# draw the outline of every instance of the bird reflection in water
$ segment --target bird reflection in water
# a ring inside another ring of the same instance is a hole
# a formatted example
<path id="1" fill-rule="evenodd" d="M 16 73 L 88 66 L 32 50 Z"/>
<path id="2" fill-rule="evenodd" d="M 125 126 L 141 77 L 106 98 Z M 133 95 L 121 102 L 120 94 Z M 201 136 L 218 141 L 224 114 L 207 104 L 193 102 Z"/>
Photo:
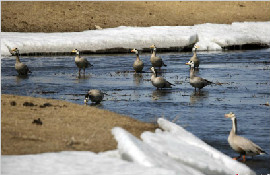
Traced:
<path id="1" fill-rule="evenodd" d="M 15 76 L 16 78 L 16 83 L 18 84 L 22 81 L 27 80 L 25 79 L 29 79 L 29 75 L 17 75 Z"/>
<path id="2" fill-rule="evenodd" d="M 152 93 L 152 99 L 153 101 L 158 100 L 163 97 L 164 97 L 172 92 L 169 90 L 154 90 Z"/>
<path id="3" fill-rule="evenodd" d="M 190 95 L 190 104 L 194 104 L 205 99 L 209 97 L 209 93 L 206 91 L 201 91 L 200 93 L 194 92 Z"/>
<path id="4" fill-rule="evenodd" d="M 134 73 L 133 76 L 133 81 L 136 86 L 138 86 L 142 84 L 143 80 L 143 74 L 141 73 Z"/>

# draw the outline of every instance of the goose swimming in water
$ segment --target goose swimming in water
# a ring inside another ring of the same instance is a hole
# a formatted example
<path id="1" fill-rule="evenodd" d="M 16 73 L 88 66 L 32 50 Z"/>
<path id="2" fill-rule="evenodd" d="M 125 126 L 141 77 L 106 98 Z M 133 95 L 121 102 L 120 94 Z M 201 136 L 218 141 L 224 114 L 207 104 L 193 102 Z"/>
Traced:
<path id="1" fill-rule="evenodd" d="M 136 73 L 137 72 L 141 72 L 143 70 L 144 64 L 140 59 L 139 56 L 138 50 L 135 49 L 135 48 L 132 50 L 130 51 L 135 53 L 137 57 L 135 61 L 134 62 L 133 67 Z"/>
<path id="2" fill-rule="evenodd" d="M 191 56 L 190 61 L 193 61 L 194 63 L 194 68 L 199 68 L 200 61 L 197 56 L 197 52 L 196 54 L 197 50 L 198 47 L 199 49 L 199 46 L 195 44 L 193 48 L 194 48 L 194 53 L 192 57 Z"/>
<path id="3" fill-rule="evenodd" d="M 22 63 L 21 62 L 19 58 L 19 50 L 16 48 L 15 48 L 10 51 L 12 51 L 16 54 L 13 54 L 16 56 L 16 60 L 15 67 L 16 70 L 19 75 L 27 75 L 28 73 L 32 73 L 31 72 L 26 64 Z"/>
<path id="4" fill-rule="evenodd" d="M 173 86 L 175 85 L 171 83 L 167 81 L 166 80 L 166 79 L 162 77 L 157 77 L 157 74 L 154 68 L 155 67 L 151 67 L 151 69 L 152 73 L 153 73 L 151 77 L 151 81 L 153 86 L 157 87 L 157 89 L 162 88 L 160 89 L 165 88 L 171 88 L 172 86 L 173 85 Z"/>
<path id="5" fill-rule="evenodd" d="M 167 66 L 163 61 L 161 57 L 157 57 L 156 55 L 156 51 L 157 49 L 155 45 L 153 45 L 149 47 L 152 49 L 152 54 L 150 60 L 153 67 L 159 67 L 159 68 L 163 66 L 167 67 L 165 66 Z"/>
<path id="6" fill-rule="evenodd" d="M 257 145 L 248 139 L 241 136 L 237 135 L 237 122 L 236 117 L 234 113 L 230 112 L 229 114 L 225 114 L 225 118 L 230 118 L 232 121 L 232 128 L 229 135 L 228 140 L 228 141 L 230 145 L 233 150 L 240 154 L 240 156 L 233 159 L 237 160 L 243 156 L 243 161 L 247 160 L 245 158 L 246 155 L 252 156 L 257 155 L 266 154 L 266 152 L 261 148 Z"/>
<path id="7" fill-rule="evenodd" d="M 97 89 L 91 89 L 93 90 L 89 90 L 89 91 L 85 96 L 85 98 L 84 103 L 87 104 L 87 103 L 89 100 L 89 99 L 94 103 L 98 104 L 102 101 L 104 97 L 104 93 L 101 91 Z"/>
<path id="8" fill-rule="evenodd" d="M 198 88 L 199 90 L 200 93 L 200 88 L 201 89 L 206 86 L 211 84 L 213 83 L 209 81 L 200 77 L 196 76 L 194 72 L 195 71 L 194 68 L 194 62 L 192 61 L 188 61 L 190 62 L 186 63 L 186 65 L 190 65 L 191 66 L 190 73 L 190 85 L 195 88 L 195 92 L 196 92 L 196 88 Z"/>
<path id="9" fill-rule="evenodd" d="M 83 70 L 84 75 L 85 73 L 85 68 L 87 68 L 92 66 L 94 65 L 90 64 L 89 60 L 88 62 L 86 58 L 80 57 L 80 55 L 79 50 L 75 49 L 73 50 L 72 51 L 72 52 L 76 52 L 75 63 L 79 69 L 79 78 L 80 76 L 80 72 L 82 68 Z"/>

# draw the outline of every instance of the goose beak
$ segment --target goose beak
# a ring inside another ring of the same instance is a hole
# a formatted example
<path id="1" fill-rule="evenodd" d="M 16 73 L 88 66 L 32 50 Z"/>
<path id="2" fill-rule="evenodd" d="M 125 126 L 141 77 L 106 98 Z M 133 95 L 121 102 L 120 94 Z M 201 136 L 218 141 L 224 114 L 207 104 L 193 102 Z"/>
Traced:
<path id="1" fill-rule="evenodd" d="M 150 48 L 155 48 L 155 45 L 151 45 Z"/>
<path id="2" fill-rule="evenodd" d="M 187 63 L 184 64 L 189 65 L 191 64 L 187 62 Z"/>
<path id="3" fill-rule="evenodd" d="M 10 51 L 15 51 L 17 49 L 15 48 L 14 48 Z"/>
<path id="4" fill-rule="evenodd" d="M 73 51 L 72 49 L 72 52 L 76 52 L 75 48 Z"/>
<path id="5" fill-rule="evenodd" d="M 135 49 L 134 49 L 132 50 L 131 51 L 131 52 L 135 52 Z"/>

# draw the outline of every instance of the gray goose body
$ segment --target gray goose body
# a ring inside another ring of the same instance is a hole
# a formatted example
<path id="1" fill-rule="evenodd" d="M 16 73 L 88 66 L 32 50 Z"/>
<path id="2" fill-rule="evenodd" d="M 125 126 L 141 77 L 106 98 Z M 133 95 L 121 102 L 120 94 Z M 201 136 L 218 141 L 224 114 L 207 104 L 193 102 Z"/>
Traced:
<path id="1" fill-rule="evenodd" d="M 163 61 L 161 57 L 157 57 L 156 54 L 156 47 L 157 46 L 153 45 L 149 47 L 152 49 L 152 54 L 150 60 L 151 63 L 153 67 L 159 67 L 159 68 L 163 66 L 167 67 L 165 66 L 167 66 Z"/>
<path id="2" fill-rule="evenodd" d="M 32 73 L 31 72 L 26 64 L 22 63 L 21 62 L 19 58 L 19 50 L 16 48 L 12 49 L 13 53 L 14 51 L 15 53 L 16 58 L 15 69 L 19 75 L 27 75 L 28 73 Z"/>
<path id="3" fill-rule="evenodd" d="M 144 64 L 140 59 L 139 56 L 138 50 L 134 49 L 130 51 L 133 52 L 136 54 L 136 59 L 133 64 L 133 68 L 135 71 L 136 72 L 141 72 L 143 70 Z"/>
<path id="4" fill-rule="evenodd" d="M 243 156 L 243 160 L 245 161 L 245 155 L 253 156 L 256 155 L 265 154 L 266 152 L 261 149 L 263 148 L 261 148 L 250 140 L 241 136 L 237 135 L 237 122 L 236 117 L 234 113 L 230 112 L 229 114 L 225 114 L 226 119 L 227 118 L 231 118 L 232 122 L 232 128 L 229 135 L 228 140 L 228 142 L 232 149 L 236 152 L 240 154 L 240 156 L 234 159 L 237 159 Z"/>
<path id="5" fill-rule="evenodd" d="M 157 77 L 156 72 L 153 66 L 151 69 L 151 70 L 153 73 L 151 77 L 151 81 L 153 86 L 157 87 L 157 89 L 162 88 L 160 89 L 165 88 L 172 88 L 172 86 L 173 84 L 167 81 L 166 80 L 165 78 L 161 77 Z"/>
<path id="6" fill-rule="evenodd" d="M 86 105 L 89 100 L 90 99 L 93 103 L 97 103 L 98 104 L 102 101 L 104 97 L 104 93 L 101 91 L 97 89 L 91 89 L 93 90 L 89 90 L 89 92 L 85 95 L 85 99 L 84 101 Z"/>
<path id="7" fill-rule="evenodd" d="M 200 61 L 197 56 L 197 52 L 196 54 L 197 50 L 197 48 L 199 48 L 195 43 L 194 48 L 194 53 L 192 57 L 191 56 L 190 61 L 193 61 L 194 63 L 194 68 L 199 68 Z"/>
<path id="8" fill-rule="evenodd" d="M 79 75 L 80 77 L 80 72 L 82 68 L 83 70 L 85 75 L 85 69 L 89 67 L 94 66 L 88 61 L 87 60 L 87 59 L 80 56 L 79 50 L 75 49 L 73 50 L 72 51 L 72 52 L 76 52 L 75 63 L 76 65 L 79 69 Z"/>
<path id="9" fill-rule="evenodd" d="M 191 66 L 190 73 L 190 85 L 195 88 L 195 92 L 198 87 L 199 90 L 208 85 L 212 84 L 212 82 L 211 82 L 206 79 L 204 79 L 195 75 L 194 64 L 194 62 L 192 61 L 190 61 L 187 63 L 186 64 Z"/>

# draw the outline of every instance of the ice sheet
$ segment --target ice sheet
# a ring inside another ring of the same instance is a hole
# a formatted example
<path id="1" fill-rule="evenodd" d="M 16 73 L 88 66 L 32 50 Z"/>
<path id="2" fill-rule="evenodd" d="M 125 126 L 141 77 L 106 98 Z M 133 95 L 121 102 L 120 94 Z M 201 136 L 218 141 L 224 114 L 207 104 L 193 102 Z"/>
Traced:
<path id="1" fill-rule="evenodd" d="M 222 50 L 223 47 L 248 44 L 263 45 L 270 46 L 270 22 L 237 22 L 230 24 L 201 24 L 193 26 L 163 26 L 141 27 L 134 27 L 122 26 L 115 28 L 109 28 L 101 30 L 92 30 L 81 32 L 49 33 L 30 33 L 8 32 L 1 32 L 1 55 L 10 55 L 8 48 L 19 48 L 21 53 L 36 53 L 46 52 L 50 53 L 59 52 L 71 52 L 72 49 L 76 48 L 80 50 L 96 52 L 95 51 L 119 48 L 123 48 L 127 49 L 134 48 L 140 49 L 149 48 L 150 45 L 155 44 L 159 48 L 183 48 L 197 43 L 201 47 L 197 50 Z M 119 50 L 115 50 L 117 53 Z"/>
<path id="2" fill-rule="evenodd" d="M 115 175 L 128 174 L 132 175 L 139 174 L 145 174 L 174 175 L 179 174 L 200 175 L 205 174 L 209 175 L 226 174 L 230 175 L 235 174 L 255 175 L 255 173 L 245 165 L 225 155 L 207 144 L 192 134 L 181 127 L 164 119 L 159 118 L 158 123 L 161 129 L 157 129 L 155 133 L 145 132 L 141 136 L 143 140 L 140 140 L 122 128 L 116 127 L 111 130 L 118 143 L 118 149 L 97 154 L 85 151 L 76 151 L 53 153 L 47 153 L 32 155 L 2 156 L 2 168 L 1 173 L 6 175 L 13 174 L 29 175 L 33 174 L 92 174 L 105 175 L 110 174 Z"/>
<path id="3" fill-rule="evenodd" d="M 48 175 L 52 174 L 63 175 L 128 175 L 136 175 L 140 174 L 147 175 L 151 174 L 158 175 L 175 175 L 174 171 L 164 169 L 155 167 L 150 168 L 134 163 L 127 162 L 120 159 L 114 158 L 110 158 L 104 155 L 98 155 L 94 153 L 84 151 L 80 152 L 76 151 L 70 152 L 48 153 L 33 155 L 7 156 L 2 156 L 2 164 L 1 175 Z"/>
<path id="4" fill-rule="evenodd" d="M 157 120 L 159 125 L 164 131 L 158 130 L 154 133 L 148 132 L 144 132 L 142 135 L 142 140 L 153 148 L 166 155 L 181 163 L 197 169 L 206 174 L 247 174 L 245 175 L 256 174 L 245 165 L 236 161 L 212 147 L 181 127 L 164 119 L 161 118 Z"/>

